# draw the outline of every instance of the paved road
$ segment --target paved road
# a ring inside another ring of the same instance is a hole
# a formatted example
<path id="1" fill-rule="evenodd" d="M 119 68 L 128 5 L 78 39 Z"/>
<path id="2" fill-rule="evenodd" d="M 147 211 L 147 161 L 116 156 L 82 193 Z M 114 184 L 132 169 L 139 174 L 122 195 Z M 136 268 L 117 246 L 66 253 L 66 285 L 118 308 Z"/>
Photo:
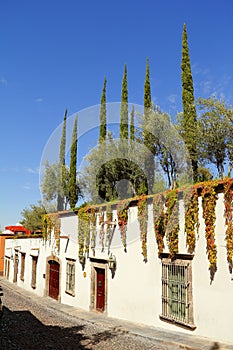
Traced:
<path id="1" fill-rule="evenodd" d="M 40 350 L 48 349 L 55 350 L 65 349 L 66 350 L 80 349 L 123 350 L 127 349 L 134 350 L 165 350 L 167 347 L 156 346 L 152 340 L 128 333 L 128 334 L 118 328 L 97 325 L 65 314 L 55 309 L 49 307 L 37 301 L 36 302 L 18 292 L 13 290 L 6 285 L 3 286 L 4 294 L 4 315 L 0 323 L 0 349 L 5 350 L 20 349 L 27 350 L 33 349 Z"/>

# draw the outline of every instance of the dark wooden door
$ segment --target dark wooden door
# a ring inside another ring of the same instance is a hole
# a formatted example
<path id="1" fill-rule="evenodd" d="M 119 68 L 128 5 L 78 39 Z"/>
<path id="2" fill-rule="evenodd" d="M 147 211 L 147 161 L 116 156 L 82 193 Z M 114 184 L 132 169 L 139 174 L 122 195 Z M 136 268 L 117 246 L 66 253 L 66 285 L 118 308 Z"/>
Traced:
<path id="1" fill-rule="evenodd" d="M 18 270 L 18 254 L 15 254 L 14 261 L 14 273 L 13 282 L 15 283 L 17 282 Z"/>
<path id="2" fill-rule="evenodd" d="M 98 268 L 96 269 L 97 273 L 97 282 L 96 280 L 97 285 L 96 289 L 97 293 L 96 298 L 96 308 L 97 310 L 102 312 L 104 311 L 105 301 L 105 270 L 100 268 Z"/>
<path id="3" fill-rule="evenodd" d="M 54 261 L 50 261 L 49 264 L 50 264 L 49 277 L 49 296 L 57 300 L 59 295 L 59 276 L 60 266 L 58 262 Z"/>

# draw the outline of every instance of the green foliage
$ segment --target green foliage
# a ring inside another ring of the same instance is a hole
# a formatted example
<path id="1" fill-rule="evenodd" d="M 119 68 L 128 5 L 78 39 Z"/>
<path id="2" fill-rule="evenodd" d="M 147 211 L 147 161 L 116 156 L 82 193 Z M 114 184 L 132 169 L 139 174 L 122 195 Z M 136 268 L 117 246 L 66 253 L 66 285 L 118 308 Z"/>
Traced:
<path id="1" fill-rule="evenodd" d="M 60 211 L 64 209 L 64 200 L 65 194 L 67 190 L 66 168 L 65 165 L 65 158 L 66 138 L 66 125 L 67 111 L 66 109 L 64 116 L 63 126 L 61 139 L 60 144 L 59 163 L 59 178 L 58 176 L 59 181 L 58 183 L 59 189 L 57 197 L 57 210 Z"/>
<path id="2" fill-rule="evenodd" d="M 70 209 L 74 209 L 78 200 L 79 193 L 79 189 L 77 181 L 77 116 L 75 119 L 72 136 L 72 141 L 70 158 L 70 162 L 69 191 L 69 199 Z"/>
<path id="3" fill-rule="evenodd" d="M 29 230 L 33 232 L 40 231 L 42 231 L 42 219 L 44 215 L 46 212 L 45 208 L 41 202 L 37 202 L 39 203 L 37 205 L 33 204 L 30 205 L 30 208 L 25 208 L 21 213 L 22 218 L 23 218 L 20 223 Z"/>
<path id="4" fill-rule="evenodd" d="M 147 262 L 147 232 L 148 214 L 148 210 L 147 199 L 146 195 L 142 194 L 138 199 L 137 205 L 138 211 L 138 218 L 140 229 L 140 237 L 142 245 L 142 254 L 144 258 L 144 262 Z"/>
<path id="5" fill-rule="evenodd" d="M 126 251 L 127 253 L 127 243 L 126 236 L 128 220 L 128 216 L 129 202 L 128 200 L 123 200 L 118 202 L 117 209 L 118 223 L 120 230 L 121 234 L 121 238 L 125 253 Z"/>
<path id="6" fill-rule="evenodd" d="M 123 139 L 128 139 L 128 96 L 127 77 L 127 68 L 125 64 L 124 67 L 124 73 L 122 83 L 122 91 L 121 100 L 120 119 L 120 138 Z"/>
<path id="7" fill-rule="evenodd" d="M 107 128 L 106 123 L 106 85 L 107 81 L 105 77 L 104 79 L 104 82 L 101 99 L 100 112 L 100 126 L 99 143 L 100 143 L 106 140 L 106 132 Z"/>
<path id="8" fill-rule="evenodd" d="M 166 228 L 166 215 L 164 209 L 166 200 L 164 194 L 160 193 L 153 197 L 153 218 L 155 234 L 158 247 L 158 255 L 162 253 L 163 253 L 164 247 L 164 239 Z"/>
<path id="9" fill-rule="evenodd" d="M 134 142 L 135 138 L 135 130 L 134 121 L 135 115 L 133 114 L 135 114 L 134 110 L 134 106 L 132 106 L 132 108 L 130 116 L 130 139 L 131 143 Z"/>
<path id="10" fill-rule="evenodd" d="M 44 165 L 45 168 L 43 180 L 41 185 L 41 189 L 44 201 L 46 202 L 50 202 L 57 198 L 58 188 L 58 168 L 59 168 L 58 164 L 54 164 L 50 165 L 47 161 Z"/>
<path id="11" fill-rule="evenodd" d="M 147 180 L 144 174 L 144 155 L 141 151 L 139 144 L 135 144 L 135 148 L 131 149 L 128 144 L 127 140 L 114 140 L 110 137 L 105 144 L 99 144 L 97 148 L 91 150 L 86 158 L 86 165 L 83 170 L 83 181 L 85 185 L 86 197 L 98 204 L 102 200 L 111 201 L 118 198 L 125 198 L 141 194 L 142 187 L 144 189 L 144 193 L 147 192 Z M 127 185 L 131 184 L 131 187 Z M 126 185 L 125 181 L 128 182 Z"/>
<path id="12" fill-rule="evenodd" d="M 147 126 L 148 120 L 151 110 L 152 106 L 151 95 L 150 76 L 149 61 L 147 58 L 146 65 L 146 73 L 144 85 L 144 118 L 142 127 L 143 131 L 143 139 L 145 147 L 150 151 L 146 154 L 145 161 L 145 167 L 146 175 L 148 182 L 148 187 L 149 193 L 152 193 L 152 191 L 154 180 L 154 169 L 155 165 L 154 160 L 154 153 L 153 140 L 154 138 Z"/>
<path id="13" fill-rule="evenodd" d="M 166 202 L 165 204 L 167 208 L 166 215 L 164 223 L 165 223 L 166 231 L 166 237 L 169 250 L 171 257 L 173 257 L 178 253 L 178 249 L 179 227 L 179 208 L 178 195 L 178 191 L 176 190 L 171 190 L 173 191 L 169 191 L 166 195 Z"/>
<path id="14" fill-rule="evenodd" d="M 215 210 L 216 206 L 217 196 L 213 183 L 206 183 L 202 190 L 202 198 L 203 216 L 205 223 L 206 248 L 209 262 L 209 266 L 211 278 L 211 282 L 217 269 L 217 248 L 215 240 L 215 227 L 216 215 Z"/>
<path id="15" fill-rule="evenodd" d="M 144 85 L 144 112 L 151 109 L 152 105 L 151 96 L 150 76 L 149 60 L 147 58 L 146 63 L 146 73 Z"/>
<path id="16" fill-rule="evenodd" d="M 207 99 L 199 98 L 197 101 L 197 106 L 199 107 L 201 115 L 198 122 L 198 129 L 200 137 L 199 140 L 199 146 L 200 156 L 203 162 L 216 165 L 220 179 L 224 177 L 224 165 L 228 160 L 229 164 L 228 176 L 230 174 L 233 162 L 233 143 L 232 139 L 233 125 L 233 111 L 231 106 L 227 106 L 223 100 L 218 100 L 215 98 L 211 97 Z"/>
<path id="17" fill-rule="evenodd" d="M 189 152 L 192 163 L 194 181 L 197 181 L 198 162 L 197 145 L 197 120 L 196 109 L 194 101 L 194 92 L 192 75 L 191 70 L 191 66 L 189 52 L 188 41 L 187 36 L 186 25 L 185 23 L 183 27 L 182 42 L 182 61 L 181 65 L 182 73 L 182 92 L 183 114 L 180 120 L 180 131 Z"/>
<path id="18" fill-rule="evenodd" d="M 50 165 L 47 161 L 44 166 L 45 168 L 43 180 L 41 184 L 41 191 L 43 196 L 43 200 L 46 205 L 46 207 L 49 206 L 51 211 L 57 211 L 57 204 L 58 196 L 62 197 L 63 195 L 63 204 L 66 209 L 69 199 L 68 187 L 69 175 L 69 171 L 66 166 L 62 167 L 63 176 L 66 181 L 66 187 L 65 194 L 62 190 L 61 192 L 60 179 L 60 172 L 61 170 L 58 163 L 54 163 Z"/>

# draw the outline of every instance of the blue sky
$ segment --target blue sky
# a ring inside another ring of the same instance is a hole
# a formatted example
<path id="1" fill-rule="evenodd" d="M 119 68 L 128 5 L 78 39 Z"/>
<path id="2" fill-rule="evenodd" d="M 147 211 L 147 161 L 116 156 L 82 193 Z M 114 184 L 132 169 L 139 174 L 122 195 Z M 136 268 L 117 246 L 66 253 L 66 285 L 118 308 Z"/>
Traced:
<path id="1" fill-rule="evenodd" d="M 181 44 L 183 25 L 186 21 L 195 92 L 195 97 L 209 97 L 212 93 L 218 98 L 223 98 L 229 103 L 233 104 L 233 24 L 232 20 L 233 6 L 232 0 L 194 0 L 154 0 L 134 1 L 120 0 L 113 2 L 109 1 L 45 0 L 1 0 L 0 5 L 0 40 L 1 44 L 0 73 L 1 158 L 0 169 L 0 228 L 17 223 L 21 218 L 20 211 L 41 199 L 39 187 L 39 166 L 44 147 L 53 132 L 62 121 L 64 112 L 67 107 L 69 115 L 94 105 L 99 104 L 100 100 L 104 76 L 107 76 L 107 102 L 120 102 L 123 67 L 127 63 L 128 74 L 129 102 L 143 104 L 143 89 L 146 57 L 150 60 L 152 96 L 154 103 L 173 116 L 181 109 Z"/>

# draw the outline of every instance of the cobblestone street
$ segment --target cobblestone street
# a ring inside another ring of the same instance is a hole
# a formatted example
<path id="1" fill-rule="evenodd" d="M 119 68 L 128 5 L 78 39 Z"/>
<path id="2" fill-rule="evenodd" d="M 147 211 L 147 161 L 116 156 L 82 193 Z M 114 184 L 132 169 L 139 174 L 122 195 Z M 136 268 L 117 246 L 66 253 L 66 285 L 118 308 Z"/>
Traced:
<path id="1" fill-rule="evenodd" d="M 0 328 L 0 350 L 23 349 L 35 349 L 39 350 L 50 349 L 68 349 L 106 349 L 110 350 L 117 349 L 121 350 L 128 349 L 155 349 L 166 349 L 160 346 L 158 347 L 149 339 L 125 333 L 124 330 L 116 329 L 114 326 L 110 328 L 97 326 L 93 324 L 65 314 L 57 310 L 45 306 L 11 289 L 5 285 L 3 286 L 4 294 L 3 300 L 4 304 L 4 315 L 1 321 Z"/>

